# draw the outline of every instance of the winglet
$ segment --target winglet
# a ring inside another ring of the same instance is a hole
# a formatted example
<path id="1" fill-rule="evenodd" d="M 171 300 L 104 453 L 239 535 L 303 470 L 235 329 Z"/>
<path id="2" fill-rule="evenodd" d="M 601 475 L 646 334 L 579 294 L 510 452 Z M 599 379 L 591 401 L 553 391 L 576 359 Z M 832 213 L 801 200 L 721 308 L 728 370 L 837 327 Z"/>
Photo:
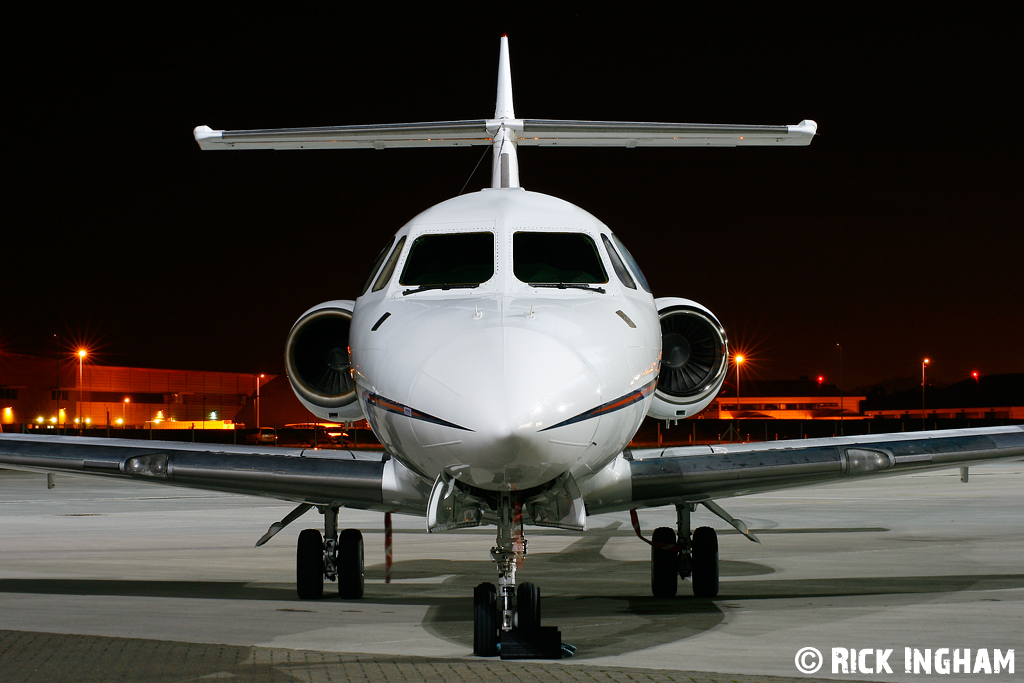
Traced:
<path id="1" fill-rule="evenodd" d="M 196 141 L 203 150 L 214 148 L 210 145 L 215 145 L 222 142 L 222 135 L 224 131 L 220 130 L 214 130 L 204 124 L 194 129 L 194 136 Z"/>

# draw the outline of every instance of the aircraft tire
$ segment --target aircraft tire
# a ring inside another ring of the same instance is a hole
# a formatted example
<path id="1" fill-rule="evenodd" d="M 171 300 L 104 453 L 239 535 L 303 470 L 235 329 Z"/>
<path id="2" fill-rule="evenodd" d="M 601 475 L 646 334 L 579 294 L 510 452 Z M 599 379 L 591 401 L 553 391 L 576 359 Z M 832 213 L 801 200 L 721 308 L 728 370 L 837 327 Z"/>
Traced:
<path id="1" fill-rule="evenodd" d="M 319 599 L 323 598 L 324 568 L 324 553 L 322 537 L 318 529 L 305 529 L 299 533 L 296 556 L 296 576 L 297 590 L 299 598 L 305 600 Z"/>
<path id="2" fill-rule="evenodd" d="M 496 605 L 497 597 L 495 586 L 490 583 L 486 582 L 478 585 L 474 590 L 474 642 L 473 647 L 474 655 L 484 657 L 491 657 L 498 655 L 498 629 Z"/>
<path id="3" fill-rule="evenodd" d="M 340 597 L 344 599 L 361 599 L 364 594 L 364 549 L 363 538 L 359 529 L 345 529 L 340 534 L 337 549 L 336 565 L 338 574 L 338 589 Z"/>
<path id="4" fill-rule="evenodd" d="M 674 546 L 676 542 L 675 531 L 668 527 L 658 527 L 652 535 L 651 562 L 651 588 L 653 596 L 657 598 L 670 598 L 676 596 L 678 588 L 679 554 L 674 550 L 663 547 L 666 546 Z"/>
<path id="5" fill-rule="evenodd" d="M 719 592 L 719 563 L 717 534 L 713 528 L 707 527 L 699 527 L 693 532 L 692 549 L 692 586 L 695 597 L 702 598 L 715 598 Z"/>
<path id="6" fill-rule="evenodd" d="M 523 629 L 535 629 L 541 626 L 541 601 L 539 588 L 533 583 L 525 582 L 519 586 L 516 592 L 517 598 L 517 606 L 518 628 Z"/>

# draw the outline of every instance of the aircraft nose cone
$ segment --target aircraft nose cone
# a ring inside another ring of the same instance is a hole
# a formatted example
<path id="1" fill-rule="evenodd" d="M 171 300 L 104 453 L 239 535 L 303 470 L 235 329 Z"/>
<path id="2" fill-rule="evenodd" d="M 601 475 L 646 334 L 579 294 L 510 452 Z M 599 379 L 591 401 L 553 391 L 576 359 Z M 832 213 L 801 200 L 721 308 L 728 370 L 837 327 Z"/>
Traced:
<path id="1" fill-rule="evenodd" d="M 460 454 L 448 466 L 452 474 L 472 485 L 494 489 L 513 482 L 522 489 L 541 484 L 565 472 L 590 445 L 597 420 L 582 422 L 553 432 L 544 430 L 601 403 L 600 383 L 577 353 L 551 336 L 533 330 L 511 327 L 490 327 L 452 340 L 431 356 L 421 369 L 413 388 L 413 395 L 445 415 L 445 419 L 466 429 L 458 434 Z M 443 438 L 439 433 L 435 438 L 454 439 L 450 429 Z"/>

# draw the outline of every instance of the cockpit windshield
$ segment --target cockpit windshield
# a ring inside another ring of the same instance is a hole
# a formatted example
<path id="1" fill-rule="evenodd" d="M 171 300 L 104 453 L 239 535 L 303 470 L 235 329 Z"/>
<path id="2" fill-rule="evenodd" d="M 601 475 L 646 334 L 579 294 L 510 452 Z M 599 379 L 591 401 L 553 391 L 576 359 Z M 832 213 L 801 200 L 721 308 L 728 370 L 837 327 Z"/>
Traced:
<path id="1" fill-rule="evenodd" d="M 571 232 L 533 232 L 519 231 L 513 235 L 513 271 L 518 279 L 529 284 L 574 283 L 608 283 L 608 278 L 593 239 L 588 234 Z"/>
<path id="2" fill-rule="evenodd" d="M 490 231 L 469 233 L 429 234 L 418 237 L 411 246 L 400 280 L 401 285 L 435 286 L 440 285 L 478 285 L 490 279 L 494 273 L 494 235 Z"/>

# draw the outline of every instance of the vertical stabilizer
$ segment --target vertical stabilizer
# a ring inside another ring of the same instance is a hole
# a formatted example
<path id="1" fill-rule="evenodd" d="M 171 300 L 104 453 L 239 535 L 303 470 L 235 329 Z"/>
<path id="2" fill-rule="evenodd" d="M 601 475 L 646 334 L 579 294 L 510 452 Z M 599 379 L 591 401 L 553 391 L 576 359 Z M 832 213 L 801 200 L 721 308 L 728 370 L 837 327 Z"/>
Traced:
<path id="1" fill-rule="evenodd" d="M 523 126 L 522 121 L 515 118 L 514 110 L 508 40 L 504 34 L 501 39 L 499 61 L 497 91 L 494 119 L 489 120 L 487 127 L 493 138 L 492 187 L 497 188 L 519 187 L 519 176 L 516 139 L 517 131 L 521 131 Z"/>
<path id="2" fill-rule="evenodd" d="M 497 92 L 494 119 L 515 119 L 508 43 L 507 35 L 502 35 L 500 42 L 500 52 L 498 70 Z"/>

